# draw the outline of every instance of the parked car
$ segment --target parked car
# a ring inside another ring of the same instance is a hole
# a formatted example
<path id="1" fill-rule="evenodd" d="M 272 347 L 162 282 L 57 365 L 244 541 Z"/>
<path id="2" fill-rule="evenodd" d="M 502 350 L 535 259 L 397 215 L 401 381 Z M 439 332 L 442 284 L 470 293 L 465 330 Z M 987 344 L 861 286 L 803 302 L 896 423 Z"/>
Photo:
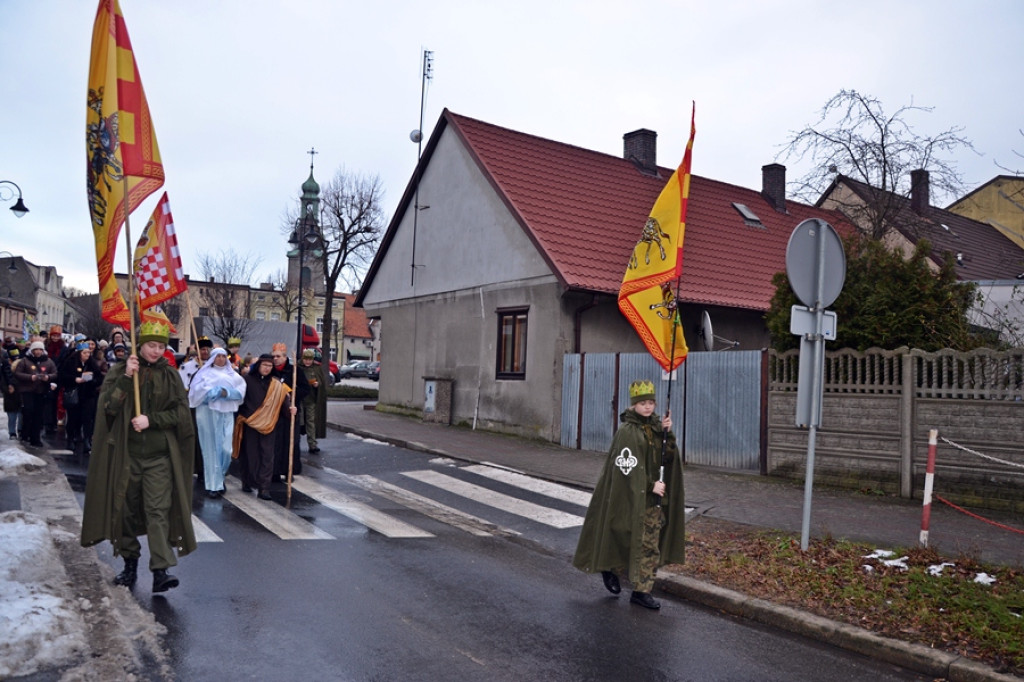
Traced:
<path id="1" fill-rule="evenodd" d="M 379 360 L 374 362 L 370 363 L 367 373 L 367 378 L 375 381 L 379 381 L 380 375 L 380 364 Z"/>
<path id="2" fill-rule="evenodd" d="M 329 372 L 334 382 L 340 380 L 339 371 L 339 367 L 336 361 L 330 359 L 329 364 Z"/>
<path id="3" fill-rule="evenodd" d="M 370 367 L 375 363 L 368 361 L 358 361 L 342 366 L 338 371 L 339 379 L 365 377 L 369 377 Z"/>

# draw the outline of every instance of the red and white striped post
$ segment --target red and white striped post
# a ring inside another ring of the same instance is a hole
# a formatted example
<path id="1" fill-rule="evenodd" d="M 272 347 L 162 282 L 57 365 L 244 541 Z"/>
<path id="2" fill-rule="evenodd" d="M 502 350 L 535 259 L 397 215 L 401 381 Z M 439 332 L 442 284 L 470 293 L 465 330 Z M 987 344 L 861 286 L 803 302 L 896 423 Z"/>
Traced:
<path id="1" fill-rule="evenodd" d="M 937 429 L 932 429 L 929 433 L 929 445 L 926 469 L 924 492 L 923 493 L 923 508 L 921 528 L 919 541 L 920 547 L 928 548 L 928 541 L 930 517 L 933 487 L 935 462 L 937 445 Z"/>

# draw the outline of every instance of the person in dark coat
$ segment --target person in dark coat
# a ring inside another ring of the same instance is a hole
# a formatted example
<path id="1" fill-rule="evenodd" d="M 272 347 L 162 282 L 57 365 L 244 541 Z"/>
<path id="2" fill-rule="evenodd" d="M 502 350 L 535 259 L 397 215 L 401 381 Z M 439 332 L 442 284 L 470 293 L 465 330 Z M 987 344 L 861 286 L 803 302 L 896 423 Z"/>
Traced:
<path id="1" fill-rule="evenodd" d="M 605 587 L 614 594 L 621 592 L 618 576 L 628 576 L 634 586 L 630 602 L 651 609 L 660 609 L 660 603 L 651 596 L 657 567 L 669 563 L 680 563 L 684 560 L 685 514 L 681 465 L 669 415 L 661 417 L 655 414 L 655 389 L 652 381 L 636 381 L 629 386 L 631 405 L 620 417 L 622 424 L 616 433 L 597 483 L 586 515 L 572 565 L 585 572 L 601 572 Z"/>
<path id="2" fill-rule="evenodd" d="M 138 536 L 147 535 L 154 594 L 178 586 L 180 580 L 166 571 L 177 563 L 174 548 L 181 557 L 197 549 L 191 518 L 194 436 L 187 395 L 177 372 L 168 365 L 163 355 L 170 329 L 164 324 L 149 322 L 142 324 L 138 337 L 139 351 L 111 367 L 99 393 L 94 445 L 86 482 L 81 544 L 87 547 L 108 539 L 115 554 L 124 557 L 124 570 L 115 578 L 115 584 L 134 588 L 141 548 Z M 136 375 L 139 389 L 139 405 L 134 398 Z"/>
<path id="3" fill-rule="evenodd" d="M 28 441 L 31 446 L 42 447 L 41 435 L 44 425 L 48 396 L 54 392 L 51 387 L 57 380 L 57 370 L 53 361 L 47 356 L 43 342 L 36 341 L 30 344 L 28 355 L 14 367 L 14 376 L 21 394 L 23 423 L 22 428 L 23 439 Z"/>
<path id="4" fill-rule="evenodd" d="M 102 374 L 93 358 L 92 351 L 85 341 L 79 343 L 74 353 L 68 356 L 58 368 L 58 385 L 64 389 L 64 404 L 67 415 L 65 431 L 68 448 L 74 452 L 81 446 L 84 455 L 90 453 L 95 417 L 98 391 L 103 379 Z"/>
<path id="5" fill-rule="evenodd" d="M 7 416 L 9 437 L 13 440 L 18 437 L 20 428 L 21 406 L 21 395 L 17 388 L 13 372 L 14 367 L 20 359 L 20 353 L 17 347 L 12 343 L 7 346 L 0 370 L 0 392 L 3 396 L 4 410 Z"/>
<path id="6" fill-rule="evenodd" d="M 270 500 L 270 486 L 274 470 L 278 428 L 287 424 L 298 409 L 291 406 L 289 398 L 290 389 L 281 378 L 273 376 L 274 360 L 272 355 L 264 354 L 259 357 L 252 370 L 244 377 L 246 388 L 243 402 L 239 405 L 233 442 L 233 456 L 240 458 L 239 469 L 243 492 L 252 492 L 256 487 L 259 499 Z"/>
<path id="7" fill-rule="evenodd" d="M 302 471 L 302 463 L 300 455 L 300 429 L 298 423 L 292 429 L 292 421 L 290 417 L 278 423 L 276 430 L 275 461 L 273 479 L 276 483 L 289 475 L 289 453 L 292 457 L 292 475 L 300 475 Z M 275 343 L 272 348 L 273 367 L 272 376 L 282 381 L 290 388 L 295 389 L 294 400 L 296 406 L 300 405 L 310 392 L 310 387 L 304 372 L 295 372 L 295 367 L 287 355 L 287 346 L 282 343 Z M 293 387 L 293 377 L 296 383 Z"/>

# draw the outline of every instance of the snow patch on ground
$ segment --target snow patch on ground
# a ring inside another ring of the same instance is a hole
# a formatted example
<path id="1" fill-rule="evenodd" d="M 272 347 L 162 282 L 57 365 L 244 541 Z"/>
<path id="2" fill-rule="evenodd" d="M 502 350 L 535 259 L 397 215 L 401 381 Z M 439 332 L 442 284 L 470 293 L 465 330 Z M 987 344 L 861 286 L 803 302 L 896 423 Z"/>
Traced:
<path id="1" fill-rule="evenodd" d="M 79 605 L 71 597 L 64 569 L 45 521 L 39 517 L 22 511 L 0 513 L 0 637 L 0 679 L 32 674 L 40 670 L 58 667 L 74 661 L 88 651 L 85 635 L 86 627 L 79 609 L 91 607 L 88 603 Z M 5 461 L 0 467 L 8 467 Z"/>
<path id="2" fill-rule="evenodd" d="M 352 433 L 347 433 L 346 437 L 350 439 L 359 441 L 367 443 L 383 445 L 388 446 L 392 446 L 392 444 L 387 442 L 371 438 L 362 437 Z"/>
<path id="3" fill-rule="evenodd" d="M 43 468 L 47 465 L 43 460 L 18 448 L 8 446 L 0 450 L 0 479 L 11 477 L 21 473 Z"/>

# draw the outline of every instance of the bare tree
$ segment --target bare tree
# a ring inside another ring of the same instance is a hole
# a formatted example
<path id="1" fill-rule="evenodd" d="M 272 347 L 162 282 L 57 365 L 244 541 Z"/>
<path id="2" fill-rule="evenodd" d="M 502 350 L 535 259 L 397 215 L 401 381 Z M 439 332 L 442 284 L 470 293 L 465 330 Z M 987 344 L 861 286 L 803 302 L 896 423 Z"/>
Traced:
<path id="1" fill-rule="evenodd" d="M 972 143 L 962 135 L 964 128 L 955 125 L 933 136 L 920 135 L 910 121 L 912 115 L 931 112 L 933 108 L 907 104 L 887 116 L 879 99 L 851 90 L 842 90 L 825 103 L 817 122 L 791 134 L 780 155 L 785 159 L 811 160 L 813 168 L 795 183 L 794 194 L 813 204 L 838 176 L 844 176 L 864 184 L 863 190 L 869 194 L 844 206 L 841 199 L 839 209 L 877 239 L 882 237 L 891 221 L 904 206 L 911 193 L 911 171 L 921 169 L 929 171 L 930 192 L 935 196 L 957 197 L 964 193 L 963 177 L 948 156 L 962 147 L 974 151 Z"/>
<path id="2" fill-rule="evenodd" d="M 1010 168 L 996 161 L 995 160 L 995 165 L 1001 169 L 1018 176 L 1024 174 L 1024 169 L 1023 171 L 1019 165 L 1017 168 Z M 1020 159 L 1024 159 L 1024 154 L 1013 149 L 1013 155 Z M 1024 130 L 1018 130 L 1019 134 L 1024 138 Z"/>
<path id="3" fill-rule="evenodd" d="M 256 269 L 260 262 L 260 258 L 251 254 L 242 255 L 231 249 L 221 250 L 217 256 L 202 252 L 198 255 L 197 262 L 202 277 L 205 281 L 202 285 L 205 300 L 209 305 L 211 325 L 211 333 L 226 343 L 229 337 L 244 337 L 252 326 L 250 289 Z"/>
<path id="4" fill-rule="evenodd" d="M 382 204 L 384 192 L 380 177 L 348 174 L 343 167 L 337 171 L 334 177 L 321 191 L 321 226 L 324 242 L 320 257 L 325 279 L 325 298 L 323 324 L 322 350 L 325 357 L 329 357 L 331 334 L 334 328 L 333 311 L 333 299 L 340 280 L 352 288 L 352 283 L 361 281 L 365 269 L 373 257 L 386 224 Z"/>
<path id="5" fill-rule="evenodd" d="M 99 294 L 85 294 L 74 288 L 68 288 L 64 290 L 67 295 L 69 304 L 77 310 L 77 321 L 76 330 L 95 340 L 108 338 L 113 326 L 101 317 L 101 307 Z"/>
<path id="6" fill-rule="evenodd" d="M 278 270 L 268 279 L 272 287 L 272 293 L 271 306 L 281 310 L 285 321 L 291 321 L 293 316 L 298 312 L 298 290 L 289 289 L 287 274 L 284 270 Z M 307 296 L 311 293 L 307 291 L 303 296 Z"/>

